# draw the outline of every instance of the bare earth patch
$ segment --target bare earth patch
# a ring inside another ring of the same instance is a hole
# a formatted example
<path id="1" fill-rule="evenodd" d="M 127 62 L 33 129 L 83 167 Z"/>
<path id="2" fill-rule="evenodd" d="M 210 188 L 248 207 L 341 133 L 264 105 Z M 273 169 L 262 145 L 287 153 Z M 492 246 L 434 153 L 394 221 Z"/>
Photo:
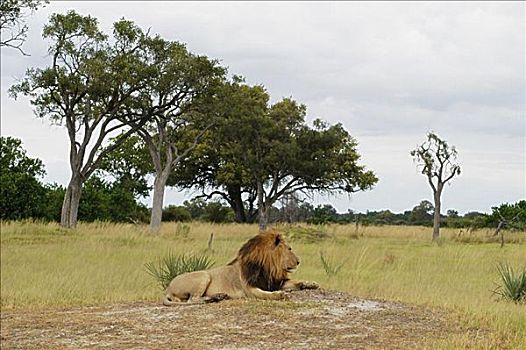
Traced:
<path id="1" fill-rule="evenodd" d="M 276 302 L 249 300 L 231 300 L 215 304 L 166 307 L 147 302 L 86 307 L 21 311 L 1 311 L 1 349 L 221 349 L 225 350 L 258 349 L 412 349 L 421 347 L 426 340 L 444 338 L 460 332 L 460 328 L 442 313 L 424 308 L 383 301 L 357 299 L 345 293 L 317 290 L 290 293 L 290 300 Z"/>

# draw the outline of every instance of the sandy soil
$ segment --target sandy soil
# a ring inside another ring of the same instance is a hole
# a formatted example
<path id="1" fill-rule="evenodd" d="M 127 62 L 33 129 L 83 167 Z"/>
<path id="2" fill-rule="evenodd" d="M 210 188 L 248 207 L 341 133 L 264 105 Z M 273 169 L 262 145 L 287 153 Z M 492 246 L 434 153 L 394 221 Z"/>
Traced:
<path id="1" fill-rule="evenodd" d="M 361 300 L 344 293 L 317 290 L 290 293 L 288 301 L 229 300 L 213 304 L 166 307 L 147 302 L 58 309 L 1 311 L 1 349 L 215 349 L 220 350 L 261 349 L 420 349 L 423 343 L 432 339 L 441 339 L 464 331 L 443 313 L 415 306 L 375 300 Z"/>

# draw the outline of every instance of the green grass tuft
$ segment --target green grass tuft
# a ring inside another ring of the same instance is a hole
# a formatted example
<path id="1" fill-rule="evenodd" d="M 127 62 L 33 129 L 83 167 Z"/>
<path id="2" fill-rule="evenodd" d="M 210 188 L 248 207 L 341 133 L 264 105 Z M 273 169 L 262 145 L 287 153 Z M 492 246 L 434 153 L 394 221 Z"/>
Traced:
<path id="1" fill-rule="evenodd" d="M 502 262 L 497 265 L 497 270 L 498 270 L 501 281 L 494 293 L 509 301 L 513 301 L 517 303 L 526 302 L 526 268 L 523 269 L 522 272 L 515 274 L 512 267 L 506 262 Z"/>
<path id="2" fill-rule="evenodd" d="M 163 290 L 167 288 L 172 279 L 181 274 L 195 271 L 206 270 L 215 264 L 207 255 L 177 255 L 171 252 L 167 256 L 163 257 L 159 261 L 146 263 L 145 267 L 147 271 L 158 283 Z"/>

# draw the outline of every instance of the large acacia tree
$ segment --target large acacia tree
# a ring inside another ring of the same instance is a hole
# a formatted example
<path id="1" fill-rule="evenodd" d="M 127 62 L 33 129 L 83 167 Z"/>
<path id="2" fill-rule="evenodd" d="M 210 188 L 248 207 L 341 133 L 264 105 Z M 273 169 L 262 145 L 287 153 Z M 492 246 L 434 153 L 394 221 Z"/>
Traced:
<path id="1" fill-rule="evenodd" d="M 209 133 L 204 141 L 184 163 L 179 172 L 175 174 L 171 183 L 182 188 L 196 187 L 202 191 L 204 197 L 220 196 L 228 202 L 236 214 L 236 220 L 241 222 L 252 221 L 257 214 L 261 230 L 267 226 L 268 211 L 281 197 L 298 192 L 335 191 L 350 193 L 371 188 L 377 181 L 375 175 L 358 164 L 359 158 L 356 148 L 357 143 L 340 124 L 332 125 L 316 120 L 311 128 L 305 123 L 306 107 L 288 97 L 270 106 L 268 95 L 262 86 L 248 86 L 237 78 L 232 83 L 226 84 L 217 110 L 224 114 L 220 124 Z"/>
<path id="2" fill-rule="evenodd" d="M 221 84 L 226 70 L 218 65 L 218 62 L 189 52 L 183 44 L 164 40 L 158 36 L 149 40 L 149 50 L 146 59 L 148 63 L 154 70 L 155 82 L 143 91 L 133 103 L 124 105 L 123 114 L 136 116 L 137 122 L 131 123 L 147 147 L 152 161 L 154 177 L 153 198 L 150 225 L 151 231 L 156 232 L 160 229 L 165 188 L 170 175 L 176 168 L 179 162 L 187 157 L 196 146 L 203 134 L 214 124 L 217 119 L 211 104 L 217 87 Z M 139 124 L 141 120 L 149 120 L 144 124 Z"/>
<path id="3" fill-rule="evenodd" d="M 426 176 L 429 184 L 433 192 L 434 205 L 433 228 L 432 240 L 436 241 L 439 237 L 441 202 L 441 197 L 445 184 L 455 176 L 460 175 L 461 171 L 460 165 L 457 162 L 457 151 L 455 146 L 449 146 L 447 142 L 434 133 L 430 132 L 427 135 L 427 140 L 410 152 L 411 156 L 421 169 L 421 173 Z"/>
<path id="4" fill-rule="evenodd" d="M 146 123 L 144 116 L 123 113 L 123 105 L 134 102 L 139 94 L 150 85 L 153 79 L 151 66 L 144 60 L 145 44 L 147 35 L 129 21 L 122 20 L 115 23 L 113 27 L 113 35 L 111 39 L 99 29 L 95 18 L 71 11 L 66 14 L 53 14 L 43 31 L 43 37 L 52 41 L 49 50 L 51 65 L 45 68 L 33 68 L 28 70 L 25 77 L 20 83 L 13 86 L 10 91 L 15 98 L 20 94 L 29 96 L 39 118 L 47 118 L 54 124 L 65 126 L 68 132 L 70 153 L 69 158 L 71 176 L 64 198 L 61 217 L 61 225 L 70 228 L 76 226 L 82 185 L 99 166 L 105 155 L 121 144 L 129 136 Z M 111 146 L 104 147 L 105 141 L 117 132 L 119 135 Z"/>

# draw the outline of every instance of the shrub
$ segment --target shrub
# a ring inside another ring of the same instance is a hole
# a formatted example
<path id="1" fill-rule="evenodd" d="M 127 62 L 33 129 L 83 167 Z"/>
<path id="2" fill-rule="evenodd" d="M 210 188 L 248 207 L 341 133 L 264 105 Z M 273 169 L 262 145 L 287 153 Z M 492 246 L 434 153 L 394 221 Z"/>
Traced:
<path id="1" fill-rule="evenodd" d="M 197 256 L 195 255 L 176 255 L 170 252 L 167 256 L 160 259 L 156 262 L 151 262 L 144 264 L 147 271 L 158 283 L 163 290 L 167 288 L 172 279 L 181 274 L 188 272 L 198 271 L 207 269 L 214 265 L 214 263 L 208 256 L 202 255 Z"/>
<path id="2" fill-rule="evenodd" d="M 496 266 L 498 271 L 501 279 L 501 283 L 499 284 L 494 292 L 496 294 L 507 300 L 513 301 L 518 303 L 521 302 L 526 302 L 526 268 L 523 269 L 522 272 L 515 274 L 512 267 L 507 263 L 500 263 Z"/>
<path id="3" fill-rule="evenodd" d="M 185 207 L 181 206 L 170 205 L 162 210 L 162 220 L 165 221 L 169 221 L 188 222 L 192 220 L 192 217 L 190 212 Z"/>

